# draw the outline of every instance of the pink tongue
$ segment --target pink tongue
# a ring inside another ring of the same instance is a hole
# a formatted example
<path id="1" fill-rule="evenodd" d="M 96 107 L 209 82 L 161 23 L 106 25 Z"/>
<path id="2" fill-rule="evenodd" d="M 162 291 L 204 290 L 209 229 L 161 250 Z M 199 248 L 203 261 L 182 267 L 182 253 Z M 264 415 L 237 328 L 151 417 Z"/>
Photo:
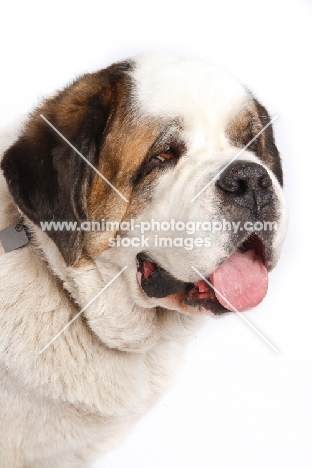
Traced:
<path id="1" fill-rule="evenodd" d="M 256 306 L 262 301 L 266 294 L 268 286 L 268 275 L 267 270 L 260 256 L 256 256 L 254 250 L 249 250 L 243 253 L 241 252 L 235 252 L 220 265 L 211 276 L 211 280 L 215 290 L 215 294 L 219 302 L 227 309 L 233 311 L 237 310 L 242 311 L 248 308 Z"/>

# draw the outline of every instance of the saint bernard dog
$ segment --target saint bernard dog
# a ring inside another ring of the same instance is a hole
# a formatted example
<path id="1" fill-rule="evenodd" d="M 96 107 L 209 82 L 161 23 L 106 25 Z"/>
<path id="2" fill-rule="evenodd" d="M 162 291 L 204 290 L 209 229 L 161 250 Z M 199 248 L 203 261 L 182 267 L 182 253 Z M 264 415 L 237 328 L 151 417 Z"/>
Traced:
<path id="1" fill-rule="evenodd" d="M 193 337 L 206 316 L 232 311 L 243 311 L 260 303 L 267 291 L 268 273 L 277 263 L 286 231 L 286 214 L 281 163 L 268 113 L 247 88 L 223 71 L 199 61 L 179 58 L 171 54 L 151 53 L 112 65 L 95 73 L 85 74 L 53 96 L 48 98 L 29 116 L 20 123 L 1 131 L 0 229 L 2 234 L 0 281 L 0 465 L 4 468 L 49 468 L 86 467 L 115 444 L 167 388 L 186 343 Z M 83 223 L 104 223 L 110 222 L 109 229 L 82 229 Z M 15 244 L 15 233 L 27 236 L 25 245 Z M 61 229 L 64 223 L 73 223 L 74 229 Z M 142 228 L 152 226 L 143 239 Z M 54 227 L 47 230 L 42 225 L 47 222 Z M 268 223 L 273 229 L 259 229 Z"/>

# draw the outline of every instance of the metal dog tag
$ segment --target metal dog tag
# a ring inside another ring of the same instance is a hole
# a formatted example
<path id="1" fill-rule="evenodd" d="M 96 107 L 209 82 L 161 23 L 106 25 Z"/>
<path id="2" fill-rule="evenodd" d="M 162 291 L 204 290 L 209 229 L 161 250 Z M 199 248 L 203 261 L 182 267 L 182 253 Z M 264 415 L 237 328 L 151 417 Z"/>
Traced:
<path id="1" fill-rule="evenodd" d="M 26 245 L 29 240 L 24 228 L 23 224 L 19 222 L 18 224 L 12 225 L 5 229 L 0 232 L 0 239 L 2 243 L 5 252 L 10 252 Z"/>

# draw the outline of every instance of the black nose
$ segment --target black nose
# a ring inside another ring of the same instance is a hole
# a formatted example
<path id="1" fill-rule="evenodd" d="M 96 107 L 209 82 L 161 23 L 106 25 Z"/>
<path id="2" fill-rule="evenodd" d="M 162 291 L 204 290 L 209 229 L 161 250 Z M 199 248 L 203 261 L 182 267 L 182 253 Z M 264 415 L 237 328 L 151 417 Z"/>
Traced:
<path id="1" fill-rule="evenodd" d="M 262 166 L 253 162 L 236 161 L 229 165 L 222 173 L 216 184 L 219 189 L 236 203 L 252 210 L 260 211 L 263 207 L 271 202 L 273 198 L 273 194 L 271 178 L 265 168 Z"/>

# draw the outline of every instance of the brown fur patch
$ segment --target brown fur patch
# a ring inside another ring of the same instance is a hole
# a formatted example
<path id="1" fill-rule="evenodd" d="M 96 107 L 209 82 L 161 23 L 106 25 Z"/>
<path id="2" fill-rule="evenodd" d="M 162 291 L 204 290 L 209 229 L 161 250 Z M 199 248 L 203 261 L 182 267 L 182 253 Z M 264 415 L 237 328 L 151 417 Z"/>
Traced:
<path id="1" fill-rule="evenodd" d="M 270 122 L 270 116 L 266 110 L 256 99 L 251 96 L 249 103 L 231 119 L 226 130 L 226 134 L 232 144 L 240 148 L 244 147 L 259 133 L 264 126 Z M 279 153 L 276 147 L 273 132 L 272 125 L 269 125 L 264 132 L 259 135 L 254 142 L 250 144 L 247 149 L 254 152 L 262 162 L 266 164 L 275 174 L 281 185 L 283 181 L 282 174 L 281 163 Z"/>
<path id="2" fill-rule="evenodd" d="M 100 153 L 99 170 L 129 202 L 124 201 L 121 196 L 112 189 L 97 173 L 94 177 L 88 197 L 88 212 L 90 221 L 112 221 L 119 222 L 132 217 L 148 202 L 144 196 L 144 204 L 142 198 L 136 193 L 132 181 L 132 177 L 144 158 L 158 133 L 157 126 L 151 122 L 139 123 L 130 120 L 124 113 L 126 108 L 117 111 L 117 115 L 110 128 Z M 93 257 L 108 248 L 108 240 L 116 235 L 118 231 L 109 231 L 105 232 L 90 232 L 86 238 L 85 249 L 87 253 Z"/>
<path id="3" fill-rule="evenodd" d="M 87 200 L 88 221 L 111 221 L 120 222 L 133 216 L 142 206 L 142 198 L 135 192 L 132 180 L 133 175 L 144 159 L 159 132 L 158 125 L 151 119 L 141 119 L 136 110 L 132 108 L 129 92 L 131 85 L 129 76 L 120 81 L 114 92 L 113 100 L 114 106 L 104 133 L 99 154 L 98 170 L 128 201 L 128 203 L 104 180 L 98 174 L 94 174 Z M 118 231 L 93 231 L 86 234 L 83 252 L 83 256 L 89 256 L 93 258 L 109 247 L 109 238 L 114 237 Z"/>

